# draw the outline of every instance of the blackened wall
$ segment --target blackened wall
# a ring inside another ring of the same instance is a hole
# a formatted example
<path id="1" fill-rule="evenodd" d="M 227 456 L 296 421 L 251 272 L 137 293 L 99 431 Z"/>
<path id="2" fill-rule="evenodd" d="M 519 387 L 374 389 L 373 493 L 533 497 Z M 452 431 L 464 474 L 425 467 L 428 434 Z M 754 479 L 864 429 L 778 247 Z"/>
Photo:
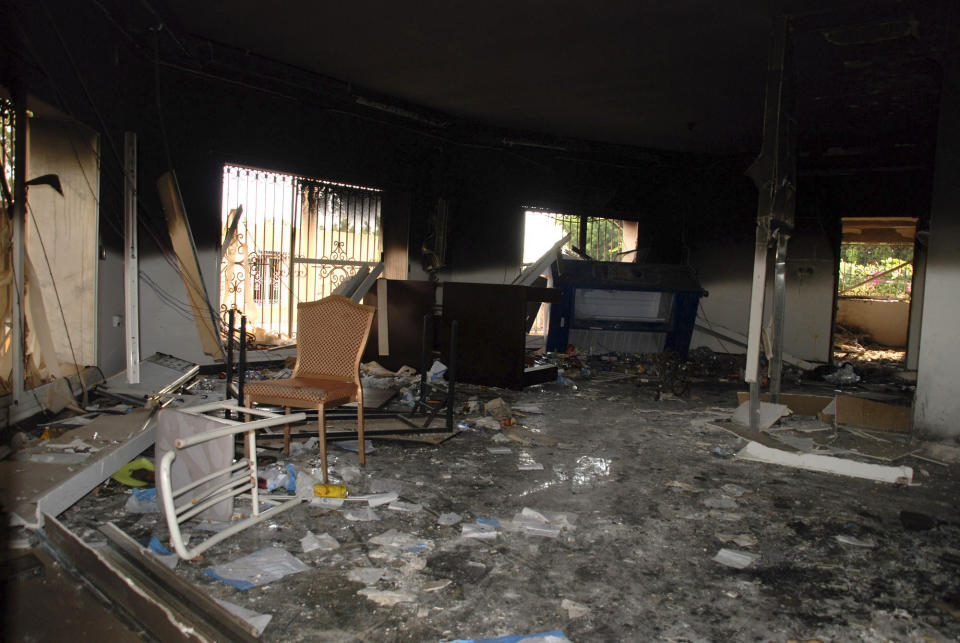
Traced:
<path id="1" fill-rule="evenodd" d="M 118 156 L 124 130 L 139 134 L 142 269 L 174 297 L 186 299 L 179 279 L 164 255 L 169 245 L 154 185 L 155 178 L 171 167 L 176 171 L 210 293 L 217 293 L 216 245 L 220 236 L 221 171 L 226 162 L 381 188 L 404 197 L 384 201 L 409 203 L 410 276 L 419 277 L 419 251 L 436 199 L 447 199 L 451 212 L 448 267 L 437 275 L 443 280 L 506 282 L 518 273 L 522 250 L 522 206 L 550 207 L 560 211 L 638 220 L 640 254 L 649 262 L 691 262 L 712 295 L 704 304 L 722 324 L 745 333 L 739 316 L 747 308 L 757 192 L 743 174 L 749 158 L 711 158 L 560 140 L 543 148 L 515 144 L 507 133 L 463 122 L 440 127 L 357 105 L 349 91 L 320 90 L 321 80 L 286 85 L 254 73 L 263 64 L 251 59 L 248 74 L 241 54 L 234 55 L 231 73 L 222 73 L 214 60 L 186 59 L 167 35 L 150 30 L 139 7 L 112 6 L 110 18 L 93 3 L 16 3 L 12 42 L 18 42 L 3 69 L 3 84 L 25 83 L 29 89 L 102 134 L 101 230 L 107 258 L 101 275 L 117 275 L 123 180 Z M 832 249 L 838 241 L 836 217 L 920 213 L 928 205 L 928 187 L 908 176 L 906 189 L 894 189 L 887 176 L 871 176 L 857 183 L 841 177 L 804 179 L 799 187 L 797 275 L 805 275 L 807 264 L 816 263 L 817 283 L 796 301 L 816 300 L 817 333 L 828 332 L 832 300 Z M 190 359 L 200 358 L 194 325 L 141 284 L 142 355 L 158 350 Z M 793 350 L 822 359 L 824 338 L 811 343 L 800 334 Z M 115 298 L 114 310 L 122 312 L 122 290 L 101 287 L 101 296 Z M 384 206 L 384 227 L 391 225 L 391 211 Z M 101 364 L 108 373 L 123 364 Z"/>

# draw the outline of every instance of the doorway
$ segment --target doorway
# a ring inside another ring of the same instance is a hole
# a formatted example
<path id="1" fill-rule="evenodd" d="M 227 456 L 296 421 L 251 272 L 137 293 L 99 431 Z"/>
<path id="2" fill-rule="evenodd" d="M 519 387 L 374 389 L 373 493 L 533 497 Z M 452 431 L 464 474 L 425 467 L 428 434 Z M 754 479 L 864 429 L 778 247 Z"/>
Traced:
<path id="1" fill-rule="evenodd" d="M 917 223 L 916 218 L 848 217 L 842 219 L 842 229 L 832 356 L 836 362 L 849 362 L 855 366 L 886 366 L 904 368 L 912 297 L 915 240 Z"/>

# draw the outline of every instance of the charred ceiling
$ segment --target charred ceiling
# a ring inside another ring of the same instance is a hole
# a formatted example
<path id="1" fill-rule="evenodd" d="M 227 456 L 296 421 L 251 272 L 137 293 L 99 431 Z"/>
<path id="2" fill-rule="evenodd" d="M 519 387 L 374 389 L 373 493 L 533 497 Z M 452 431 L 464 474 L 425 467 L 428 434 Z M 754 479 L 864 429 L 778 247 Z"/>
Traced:
<path id="1" fill-rule="evenodd" d="M 469 9 L 442 6 L 386 7 L 381 3 L 356 3 L 334 7 L 292 3 L 281 8 L 249 2 L 207 3 L 201 6 L 179 0 L 154 0 L 152 13 L 132 18 L 145 30 L 161 18 L 170 33 L 163 39 L 165 63 L 220 77 L 370 118 L 400 123 L 428 134 L 524 151 L 538 150 L 582 158 L 597 154 L 638 160 L 637 148 L 750 156 L 759 150 L 762 110 L 762 74 L 772 14 L 781 10 L 790 15 L 794 45 L 801 171 L 823 172 L 922 171 L 931 167 L 939 103 L 940 65 L 952 3 L 948 0 L 917 1 L 787 2 L 778 9 L 760 1 L 719 9 L 710 2 L 694 2 L 667 9 L 615 1 L 589 13 L 579 2 L 539 3 L 489 3 Z"/>
<path id="2" fill-rule="evenodd" d="M 213 181 L 220 159 L 383 186 L 419 186 L 450 197 L 470 197 L 495 184 L 532 196 L 628 218 L 677 211 L 700 190 L 707 201 L 717 185 L 729 183 L 732 201 L 753 199 L 748 180 L 735 181 L 760 150 L 765 66 L 772 16 L 781 11 L 790 16 L 800 177 L 857 177 L 842 188 L 821 183 L 800 185 L 800 193 L 878 193 L 871 181 L 907 187 L 903 193 L 929 194 L 941 83 L 940 60 L 954 3 L 949 0 L 795 0 L 773 10 L 767 0 L 739 3 L 733 8 L 704 0 L 662 6 L 615 0 L 588 11 L 581 2 L 495 2 L 454 10 L 442 3 L 394 6 L 379 2 L 326 5 L 304 2 L 265 5 L 249 0 L 195 4 L 174 0 L 63 2 L 44 0 L 18 8 L 25 51 L 11 51 L 31 73 L 40 94 L 46 78 L 57 78 L 46 98 L 70 93 L 71 114 L 113 136 L 119 127 L 139 129 L 147 146 L 165 124 L 175 162 Z M 98 110 L 88 109 L 87 93 L 97 96 Z M 217 196 L 204 190 L 204 202 Z"/>
<path id="3" fill-rule="evenodd" d="M 950 2 L 901 2 L 881 4 L 870 9 L 831 11 L 820 14 L 797 17 L 794 22 L 797 69 L 801 165 L 808 170 L 824 173 L 883 172 L 929 172 L 932 166 L 940 99 L 941 72 L 940 59 L 946 45 L 945 27 L 950 17 Z"/>

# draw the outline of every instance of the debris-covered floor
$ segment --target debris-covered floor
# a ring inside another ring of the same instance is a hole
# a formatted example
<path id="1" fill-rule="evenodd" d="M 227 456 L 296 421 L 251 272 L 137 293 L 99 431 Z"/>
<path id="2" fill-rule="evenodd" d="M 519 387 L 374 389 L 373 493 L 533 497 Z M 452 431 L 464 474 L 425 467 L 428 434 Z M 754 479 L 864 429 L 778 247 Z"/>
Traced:
<path id="1" fill-rule="evenodd" d="M 652 390 L 630 380 L 579 382 L 576 388 L 552 383 L 518 393 L 464 386 L 459 394 L 485 402 L 501 395 L 514 410 L 519 424 L 500 431 L 496 422 L 467 417 L 473 426 L 438 446 L 376 442 L 365 469 L 356 468 L 356 454 L 331 447 L 331 482 L 345 481 L 352 495 L 397 493 L 394 503 L 345 502 L 338 510 L 306 503 L 212 548 L 198 560 L 178 562 L 175 572 L 212 596 L 272 617 L 263 632 L 264 640 L 387 640 L 433 641 L 480 638 L 561 630 L 571 640 L 939 640 L 960 638 L 960 530 L 957 495 L 960 466 L 903 457 L 895 463 L 914 467 L 913 486 L 888 484 L 745 461 L 730 456 L 745 443 L 724 426 L 736 403 L 737 384 L 695 385 L 685 397 L 656 400 Z M 128 512 L 129 490 L 110 481 L 62 515 L 65 524 L 90 542 L 101 538 L 97 529 L 108 519 L 145 544 L 154 536 L 166 544 L 168 531 L 160 514 Z M 266 549 L 284 550 L 306 565 L 302 571 L 242 591 L 205 571 Z M 314 451 L 301 451 L 286 461 L 308 473 L 317 463 Z M 840 431 L 846 447 L 877 446 L 877 441 Z M 714 560 L 721 548 L 736 551 L 731 564 L 747 565 L 743 570 Z M 912 448 L 887 435 L 886 448 L 906 453 Z"/>

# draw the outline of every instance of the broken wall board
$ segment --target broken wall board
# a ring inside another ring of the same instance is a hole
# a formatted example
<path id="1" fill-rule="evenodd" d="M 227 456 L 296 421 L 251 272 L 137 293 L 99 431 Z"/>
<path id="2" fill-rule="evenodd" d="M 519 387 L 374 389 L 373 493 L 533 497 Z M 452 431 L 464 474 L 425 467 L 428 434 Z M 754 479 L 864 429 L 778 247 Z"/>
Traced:
<path id="1" fill-rule="evenodd" d="M 911 408 L 907 406 L 899 406 L 877 402 L 858 397 L 844 396 L 838 396 L 836 400 L 836 423 L 841 424 L 846 424 L 888 431 L 901 432 L 909 432 L 911 428 Z"/>
<path id="2" fill-rule="evenodd" d="M 98 259 L 100 245 L 99 222 L 100 141 L 97 132 L 72 119 L 42 117 L 29 119 L 27 178 L 53 174 L 59 178 L 59 190 L 30 188 L 25 226 L 26 259 L 34 265 L 25 267 L 34 275 L 27 274 L 28 305 L 33 280 L 38 298 L 43 300 L 46 318 L 41 322 L 49 328 L 54 352 L 47 357 L 47 347 L 44 351 L 47 368 L 58 377 L 77 370 L 75 364 L 82 366 L 97 363 L 97 298 L 98 274 L 103 265 Z M 40 331 L 37 317 L 34 324 L 27 327 Z"/>
<path id="3" fill-rule="evenodd" d="M 751 440 L 736 456 L 738 459 L 773 464 L 819 472 L 897 484 L 910 484 L 912 481 L 913 469 L 906 466 L 888 466 L 864 463 L 836 457 L 803 453 L 793 453 L 765 446 Z"/>
<path id="4" fill-rule="evenodd" d="M 911 407 L 883 403 L 853 396 L 830 396 L 795 394 L 781 394 L 781 400 L 794 414 L 812 416 L 830 424 L 847 424 L 880 430 L 898 432 L 909 432 L 911 427 Z M 742 404 L 749 399 L 749 392 L 737 392 L 738 401 Z M 769 401 L 769 394 L 763 394 L 760 399 Z"/>
<path id="5" fill-rule="evenodd" d="M 223 358 L 224 352 L 217 325 L 219 321 L 215 317 L 197 256 L 196 248 L 175 176 L 172 172 L 166 172 L 156 180 L 163 210 L 167 219 L 168 229 L 173 247 L 180 264 L 180 273 L 191 307 L 203 350 L 206 354 Z"/>
<path id="6" fill-rule="evenodd" d="M 11 514 L 11 522 L 32 527 L 42 527 L 43 513 L 56 516 L 71 506 L 154 443 L 155 426 L 151 409 L 138 409 L 124 415 L 102 415 L 86 425 L 63 434 L 57 440 L 68 442 L 78 439 L 100 450 L 93 453 L 80 465 L 61 465 L 8 459 L 0 462 L 0 501 Z"/>
<path id="7" fill-rule="evenodd" d="M 833 396 L 810 395 L 800 394 L 782 394 L 780 396 L 780 402 L 788 407 L 796 415 L 816 416 L 823 411 L 828 404 L 834 400 Z M 737 396 L 740 405 L 749 400 L 749 392 L 738 392 Z M 769 393 L 765 393 L 760 396 L 761 401 L 769 402 Z"/>
<path id="8" fill-rule="evenodd" d="M 762 431 L 768 429 L 782 417 L 790 414 L 791 410 L 786 404 L 774 404 L 767 402 L 761 402 L 759 418 L 757 429 Z M 748 400 L 741 403 L 731 417 L 732 421 L 743 426 L 750 426 L 750 414 L 749 394 Z"/>
<path id="9" fill-rule="evenodd" d="M 45 408 L 43 401 L 50 398 L 49 390 L 61 387 L 64 380 L 68 381 L 71 392 L 80 390 L 80 378 L 75 374 L 68 376 L 28 390 L 28 394 L 23 396 L 19 408 L 10 408 L 12 404 L 12 395 L 7 395 L 0 397 L 0 409 L 10 409 L 9 413 L 0 413 L 0 426 L 7 426 L 8 420 L 10 424 L 15 424 L 36 414 Z M 88 367 L 81 370 L 84 384 L 88 389 L 103 379 L 101 373 L 96 367 Z"/>

